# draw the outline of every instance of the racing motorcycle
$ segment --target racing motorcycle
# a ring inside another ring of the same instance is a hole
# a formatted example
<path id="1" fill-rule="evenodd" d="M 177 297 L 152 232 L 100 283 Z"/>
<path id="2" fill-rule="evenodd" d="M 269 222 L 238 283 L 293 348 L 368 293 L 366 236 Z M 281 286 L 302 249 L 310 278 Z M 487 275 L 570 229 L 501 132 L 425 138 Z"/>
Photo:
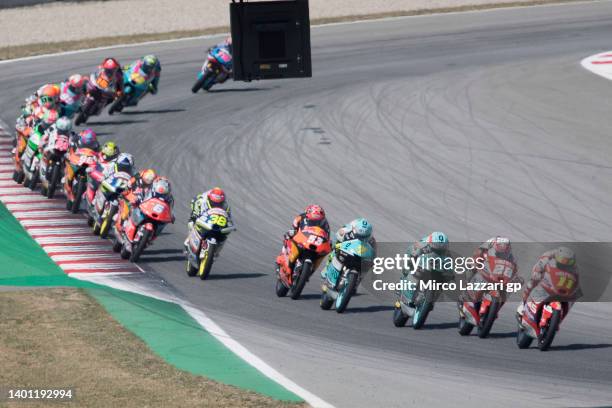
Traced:
<path id="1" fill-rule="evenodd" d="M 412 296 L 412 302 L 415 307 L 413 308 L 409 306 L 410 300 L 410 290 L 404 290 L 398 291 L 398 298 L 395 304 L 393 319 L 395 327 L 403 327 L 410 317 L 413 329 L 421 329 L 425 323 L 429 313 L 433 310 L 435 303 L 441 294 L 441 290 L 431 289 L 421 289 L 418 283 Z M 431 253 L 420 256 L 419 265 L 416 275 L 423 281 L 435 280 L 437 282 L 448 282 L 454 279 L 453 270 L 438 269 L 432 268 L 436 264 L 436 260 L 443 265 L 447 263 L 437 255 Z M 406 280 L 409 278 L 402 278 Z"/>
<path id="2" fill-rule="evenodd" d="M 285 250 L 277 257 L 276 264 L 276 295 L 283 298 L 290 290 L 290 297 L 295 300 L 299 298 L 307 282 L 314 271 L 313 264 L 315 260 L 328 254 L 331 250 L 331 245 L 328 234 L 320 227 L 310 226 L 300 229 L 293 238 L 285 240 L 284 245 Z M 288 254 L 290 253 L 291 243 L 292 239 L 300 252 L 295 262 L 292 270 L 289 270 Z"/>
<path id="3" fill-rule="evenodd" d="M 51 137 L 47 146 L 41 160 L 39 177 L 41 184 L 41 194 L 49 198 L 53 198 L 56 190 L 62 178 L 62 166 L 64 162 L 67 151 L 68 152 L 70 143 L 68 135 L 58 134 L 54 138 Z"/>
<path id="4" fill-rule="evenodd" d="M 91 80 L 87 83 L 87 92 L 83 102 L 79 109 L 79 112 L 75 120 L 75 125 L 77 126 L 86 123 L 91 116 L 96 116 L 100 114 L 105 106 L 113 100 L 117 94 L 116 90 L 110 87 L 109 80 L 100 75 L 96 81 L 97 86 L 93 84 Z"/>
<path id="5" fill-rule="evenodd" d="M 569 312 L 570 303 L 567 299 L 575 299 L 579 287 L 575 275 L 554 267 L 547 264 L 545 278 L 540 284 L 549 294 L 549 300 L 539 304 L 533 301 L 525 301 L 522 315 L 517 315 L 518 326 L 516 339 L 517 345 L 520 349 L 527 349 L 535 338 L 539 350 L 544 351 L 549 349 L 562 322 Z"/>
<path id="6" fill-rule="evenodd" d="M 137 72 L 129 73 L 129 67 L 124 67 L 123 73 L 124 79 L 124 86 L 123 93 L 116 97 L 109 109 L 107 114 L 112 115 L 116 112 L 122 112 L 123 108 L 129 106 L 136 106 L 141 99 L 149 92 L 149 84 L 144 76 Z"/>
<path id="7" fill-rule="evenodd" d="M 13 180 L 19 184 L 23 183 L 25 178 L 22 161 L 22 156 L 27 146 L 27 142 L 32 132 L 31 119 L 23 119 L 16 125 L 16 137 L 14 153 L 14 159 L 15 169 L 13 173 Z"/>
<path id="8" fill-rule="evenodd" d="M 224 48 L 218 47 L 214 47 L 209 50 L 206 60 L 203 65 L 195 83 L 192 87 L 192 92 L 196 93 L 201 89 L 208 91 L 215 84 L 225 82 L 231 74 L 233 62 L 231 54 Z"/>
<path id="9" fill-rule="evenodd" d="M 70 211 L 75 214 L 79 211 L 82 198 L 87 188 L 87 169 L 96 167 L 98 154 L 93 150 L 88 148 L 79 148 L 70 152 L 66 160 L 65 171 L 64 190 L 67 197 L 66 208 Z"/>
<path id="10" fill-rule="evenodd" d="M 36 189 L 39 179 L 39 166 L 42 154 L 40 150 L 43 136 L 41 128 L 37 126 L 34 127 L 30 136 L 27 141 L 26 147 L 21 157 L 22 170 L 24 174 L 24 179 L 23 183 L 24 187 L 28 187 L 32 190 Z"/>
<path id="11" fill-rule="evenodd" d="M 374 251 L 370 245 L 358 239 L 355 239 L 343 242 L 334 254 L 326 270 L 325 276 L 322 287 L 320 306 L 323 310 L 329 310 L 335 302 L 335 308 L 337 313 L 344 312 L 351 298 L 356 291 L 360 283 L 363 272 L 367 271 L 371 263 L 374 256 Z"/>
<path id="12" fill-rule="evenodd" d="M 188 238 L 187 250 L 186 271 L 189 276 L 198 276 L 203 280 L 208 277 L 219 247 L 220 243 L 224 241 L 229 233 L 235 229 L 229 220 L 227 212 L 220 208 L 211 208 L 203 214 L 196 220 Z"/>
<path id="13" fill-rule="evenodd" d="M 132 262 L 137 262 L 141 255 L 163 229 L 166 223 L 174 222 L 171 207 L 167 202 L 162 199 L 152 196 L 147 198 L 129 213 L 129 208 L 126 201 L 122 200 L 120 213 L 114 225 L 114 230 L 113 251 L 120 252 L 122 259 L 128 259 Z"/>
<path id="14" fill-rule="evenodd" d="M 116 172 L 101 183 L 93 195 L 87 198 L 87 202 L 88 224 L 93 227 L 93 234 L 106 238 L 113 224 L 113 219 L 119 208 L 119 201 L 122 193 L 128 188 L 130 175 L 124 172 Z"/>
<path id="15" fill-rule="evenodd" d="M 462 302 L 459 309 L 459 313 L 460 317 L 458 326 L 459 334 L 466 336 L 470 334 L 475 326 L 477 329 L 477 334 L 479 338 L 487 338 L 496 319 L 497 319 L 499 311 L 506 301 L 507 297 L 506 291 L 490 290 L 482 293 L 480 301 L 473 304 L 473 306 L 468 302 Z M 513 264 L 506 260 L 492 256 L 487 255 L 484 267 L 479 276 L 483 277 L 485 281 L 492 283 L 501 283 L 505 287 L 508 283 L 522 280 L 515 275 L 515 269 Z"/>

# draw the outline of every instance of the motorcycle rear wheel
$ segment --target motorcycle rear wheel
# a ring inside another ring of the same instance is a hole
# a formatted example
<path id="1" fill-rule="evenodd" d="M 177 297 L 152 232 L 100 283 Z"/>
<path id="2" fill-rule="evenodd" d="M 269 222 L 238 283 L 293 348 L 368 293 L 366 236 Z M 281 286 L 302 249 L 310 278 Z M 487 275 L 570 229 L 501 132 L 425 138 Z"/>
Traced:
<path id="1" fill-rule="evenodd" d="M 28 188 L 32 191 L 34 191 L 35 190 L 39 180 L 39 171 L 37 170 L 35 170 L 32 175 L 32 177 L 30 180 Z"/>
<path id="2" fill-rule="evenodd" d="M 84 179 L 80 179 L 77 185 L 76 191 L 75 193 L 74 200 L 70 209 L 73 214 L 77 214 L 79 212 L 80 208 L 81 200 L 86 188 L 86 180 Z"/>
<path id="3" fill-rule="evenodd" d="M 16 170 L 15 170 L 13 174 L 13 179 L 16 183 L 20 184 L 24 182 L 25 174 Z"/>
<path id="4" fill-rule="evenodd" d="M 186 272 L 188 276 L 193 277 L 197 275 L 198 269 L 192 266 L 188 258 L 186 261 Z"/>
<path id="5" fill-rule="evenodd" d="M 458 331 L 461 336 L 465 336 L 469 335 L 472 331 L 474 327 L 474 325 L 468 322 L 467 321 L 464 317 L 460 317 L 458 327 Z"/>
<path id="6" fill-rule="evenodd" d="M 103 219 L 102 223 L 100 227 L 99 234 L 102 238 L 107 238 L 111 228 L 113 221 L 113 219 L 117 211 L 117 207 L 113 206 L 111 206 L 111 208 L 104 219 Z"/>
<path id="7" fill-rule="evenodd" d="M 393 322 L 395 327 L 404 327 L 405 325 L 408 320 L 409 316 L 405 315 L 401 308 L 402 307 L 395 307 L 393 315 Z"/>
<path id="8" fill-rule="evenodd" d="M 88 118 L 87 114 L 85 112 L 81 111 L 77 116 L 75 120 L 75 126 L 78 126 L 82 124 L 86 123 L 86 122 Z"/>

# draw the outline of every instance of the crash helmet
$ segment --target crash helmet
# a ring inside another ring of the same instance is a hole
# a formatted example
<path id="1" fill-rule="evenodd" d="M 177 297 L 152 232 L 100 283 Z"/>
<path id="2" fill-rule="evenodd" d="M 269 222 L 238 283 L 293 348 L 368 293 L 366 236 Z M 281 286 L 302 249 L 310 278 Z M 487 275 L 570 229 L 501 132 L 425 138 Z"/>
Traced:
<path id="1" fill-rule="evenodd" d="M 109 77 L 107 78 L 112 78 L 115 74 L 120 68 L 120 65 L 115 58 L 107 58 L 103 61 L 102 65 L 102 69 L 103 67 L 105 74 Z"/>
<path id="2" fill-rule="evenodd" d="M 209 208 L 223 208 L 225 203 L 225 194 L 223 190 L 219 187 L 213 187 L 207 194 L 207 203 Z"/>
<path id="3" fill-rule="evenodd" d="M 120 151 L 117 145 L 114 141 L 107 141 L 102 147 L 102 148 L 100 152 L 101 158 L 105 161 L 111 161 L 115 159 L 119 156 L 120 152 Z"/>
<path id="4" fill-rule="evenodd" d="M 443 232 L 436 231 L 431 233 L 427 238 L 426 241 L 430 248 L 436 253 L 441 254 L 447 251 L 449 246 L 449 240 L 446 234 Z"/>
<path id="5" fill-rule="evenodd" d="M 157 177 L 152 184 L 151 189 L 151 193 L 153 197 L 167 199 L 170 193 L 171 193 L 171 189 L 170 184 L 168 179 L 164 177 Z"/>
<path id="6" fill-rule="evenodd" d="M 78 148 L 88 148 L 93 150 L 98 151 L 100 147 L 98 142 L 96 133 L 92 129 L 88 128 L 79 133 L 79 138 L 77 144 Z"/>
<path id="7" fill-rule="evenodd" d="M 75 94 L 80 94 L 84 93 L 86 89 L 87 79 L 86 77 L 79 74 L 72 74 L 68 79 L 68 89 Z"/>
<path id="8" fill-rule="evenodd" d="M 148 55 L 144 57 L 143 58 L 143 62 L 142 67 L 143 71 L 147 74 L 150 74 L 158 64 L 158 58 L 154 55 Z"/>
<path id="9" fill-rule="evenodd" d="M 73 128 L 72 123 L 72 122 L 69 118 L 65 117 L 61 117 L 55 122 L 55 126 L 59 134 L 68 135 L 69 135 Z"/>
<path id="10" fill-rule="evenodd" d="M 49 84 L 42 87 L 39 91 L 39 99 L 41 104 L 44 108 L 51 109 L 55 108 L 60 94 L 60 90 L 58 86 L 53 84 Z"/>
<path id="11" fill-rule="evenodd" d="M 372 226 L 367 219 L 363 218 L 359 218 L 351 221 L 351 226 L 352 232 L 354 237 L 358 239 L 367 240 L 371 237 L 372 233 Z"/>
<path id="12" fill-rule="evenodd" d="M 562 247 L 557 248 L 554 252 L 554 257 L 556 264 L 557 268 L 566 270 L 571 269 L 575 266 L 576 260 L 574 251 L 566 247 Z"/>
<path id="13" fill-rule="evenodd" d="M 307 220 L 315 222 L 319 222 L 325 219 L 325 212 L 321 206 L 314 204 L 307 206 L 304 212 L 305 212 L 305 216 Z"/>
<path id="14" fill-rule="evenodd" d="M 152 169 L 145 169 L 141 171 L 140 172 L 140 179 L 142 180 L 142 184 L 147 187 L 151 186 L 154 181 L 157 177 L 156 172 Z"/>
<path id="15" fill-rule="evenodd" d="M 134 159 L 132 155 L 128 153 L 120 153 L 117 157 L 115 161 L 115 172 L 123 172 L 127 173 L 131 175 L 133 171 L 134 163 Z"/>
<path id="16" fill-rule="evenodd" d="M 509 238 L 503 237 L 498 236 L 494 238 L 492 246 L 495 252 L 495 256 L 506 259 L 508 258 L 511 252 L 511 244 Z"/>

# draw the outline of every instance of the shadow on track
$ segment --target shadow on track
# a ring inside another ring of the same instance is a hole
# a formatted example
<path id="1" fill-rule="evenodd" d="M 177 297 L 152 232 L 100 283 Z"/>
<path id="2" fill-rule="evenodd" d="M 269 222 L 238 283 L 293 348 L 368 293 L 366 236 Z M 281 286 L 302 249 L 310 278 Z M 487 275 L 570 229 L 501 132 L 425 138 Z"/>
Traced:
<path id="1" fill-rule="evenodd" d="M 512 331 L 514 332 L 498 333 L 493 333 L 495 332 L 490 333 L 488 337 L 491 338 L 507 338 L 516 337 L 516 331 Z"/>
<path id="2" fill-rule="evenodd" d="M 157 114 L 174 113 L 183 112 L 187 110 L 185 109 L 161 109 L 159 110 L 141 110 L 127 111 L 123 111 L 119 114 L 124 115 L 131 115 L 150 114 Z"/>
<path id="3" fill-rule="evenodd" d="M 612 347 L 612 344 L 603 343 L 601 344 L 588 344 L 577 343 L 573 344 L 556 346 L 554 345 L 550 347 L 549 351 L 573 351 L 578 350 L 595 349 L 608 348 Z"/>
<path id="4" fill-rule="evenodd" d="M 222 274 L 216 275 L 213 273 L 206 279 L 211 280 L 218 280 L 241 279 L 247 279 L 263 277 L 268 275 L 261 273 L 240 273 L 226 274 Z M 184 257 L 180 258 L 184 260 Z"/>
<path id="5" fill-rule="evenodd" d="M 349 306 L 345 312 L 346 314 L 355 313 L 373 313 L 377 312 L 390 311 L 394 309 L 394 307 L 393 306 L 383 305 L 377 305 L 365 307 L 357 307 L 351 308 L 349 304 Z"/>
<path id="6" fill-rule="evenodd" d="M 144 123 L 149 122 L 146 120 L 120 120 L 120 121 L 98 122 L 89 122 L 85 124 L 81 125 L 85 127 L 92 126 L 113 126 L 131 124 L 140 123 Z"/>
<path id="7" fill-rule="evenodd" d="M 249 92 L 264 91 L 268 91 L 278 88 L 276 87 L 272 87 L 268 88 L 246 88 L 242 89 L 240 88 L 218 89 L 211 89 L 207 92 L 209 93 L 221 93 L 242 92 Z"/>
<path id="8" fill-rule="evenodd" d="M 155 263 L 170 262 L 185 261 L 185 256 L 181 255 L 181 256 L 176 255 L 178 256 L 161 256 L 157 257 L 143 256 L 141 257 L 139 262 L 146 263 Z M 149 255 L 151 254 L 145 253 L 145 255 Z"/>
<path id="9" fill-rule="evenodd" d="M 183 250 L 179 249 L 150 249 L 152 250 L 147 249 L 145 255 L 150 255 L 171 254 L 183 254 Z"/>
<path id="10" fill-rule="evenodd" d="M 434 329 L 432 330 L 452 329 L 450 328 L 456 329 L 458 324 L 455 322 L 451 322 L 453 323 L 444 323 L 426 324 L 423 326 L 423 330 Z"/>

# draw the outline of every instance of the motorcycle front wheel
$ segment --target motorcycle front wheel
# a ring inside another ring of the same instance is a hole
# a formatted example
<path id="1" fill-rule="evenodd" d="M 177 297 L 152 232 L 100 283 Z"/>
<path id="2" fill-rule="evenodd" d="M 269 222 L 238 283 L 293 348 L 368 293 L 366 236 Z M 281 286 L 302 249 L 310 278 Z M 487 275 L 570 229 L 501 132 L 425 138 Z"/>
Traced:
<path id="1" fill-rule="evenodd" d="M 433 294 L 430 290 L 421 293 L 421 299 L 416 305 L 415 311 L 412 320 L 412 325 L 413 329 L 421 329 L 425 322 L 429 313 L 433 307 Z M 414 296 L 419 296 L 416 292 Z"/>
<path id="2" fill-rule="evenodd" d="M 498 312 L 500 308 L 500 304 L 498 299 L 494 298 L 491 303 L 487 312 L 485 316 L 482 317 L 477 329 L 477 334 L 479 338 L 485 338 L 489 336 L 492 327 L 494 322 L 497 317 Z"/>
<path id="3" fill-rule="evenodd" d="M 211 270 L 216 249 L 216 244 L 208 244 L 208 248 L 205 254 L 204 259 L 201 259 L 199 267 L 198 274 L 201 280 L 207 279 Z"/>
<path id="4" fill-rule="evenodd" d="M 151 231 L 145 228 L 141 237 L 136 246 L 132 248 L 132 251 L 130 257 L 130 261 L 134 263 L 138 261 L 140 257 L 147 245 L 150 239 Z"/>
<path id="5" fill-rule="evenodd" d="M 55 163 L 51 172 L 51 176 L 48 182 L 48 185 L 46 193 L 47 198 L 52 199 L 54 196 L 56 189 L 61 177 L 61 169 L 59 165 Z"/>
<path id="6" fill-rule="evenodd" d="M 294 281 L 291 290 L 291 296 L 290 294 L 291 299 L 296 300 L 299 298 L 303 290 L 311 272 L 312 267 L 312 263 L 309 259 L 303 262 L 299 276 L 297 277 L 297 281 Z"/>
<path id="7" fill-rule="evenodd" d="M 343 313 L 346 309 L 350 300 L 350 299 L 355 292 L 358 279 L 356 273 L 349 273 L 346 278 L 345 284 L 343 288 L 338 295 L 338 297 L 336 300 L 336 313 Z"/>
<path id="8" fill-rule="evenodd" d="M 550 347 L 553 341 L 561 321 L 561 312 L 558 310 L 554 310 L 547 327 L 543 328 L 541 333 L 538 339 L 538 347 L 540 351 L 547 351 Z"/>
<path id="9" fill-rule="evenodd" d="M 206 75 L 202 75 L 194 84 L 191 89 L 192 93 L 197 93 L 202 87 L 203 86 L 206 79 Z"/>

